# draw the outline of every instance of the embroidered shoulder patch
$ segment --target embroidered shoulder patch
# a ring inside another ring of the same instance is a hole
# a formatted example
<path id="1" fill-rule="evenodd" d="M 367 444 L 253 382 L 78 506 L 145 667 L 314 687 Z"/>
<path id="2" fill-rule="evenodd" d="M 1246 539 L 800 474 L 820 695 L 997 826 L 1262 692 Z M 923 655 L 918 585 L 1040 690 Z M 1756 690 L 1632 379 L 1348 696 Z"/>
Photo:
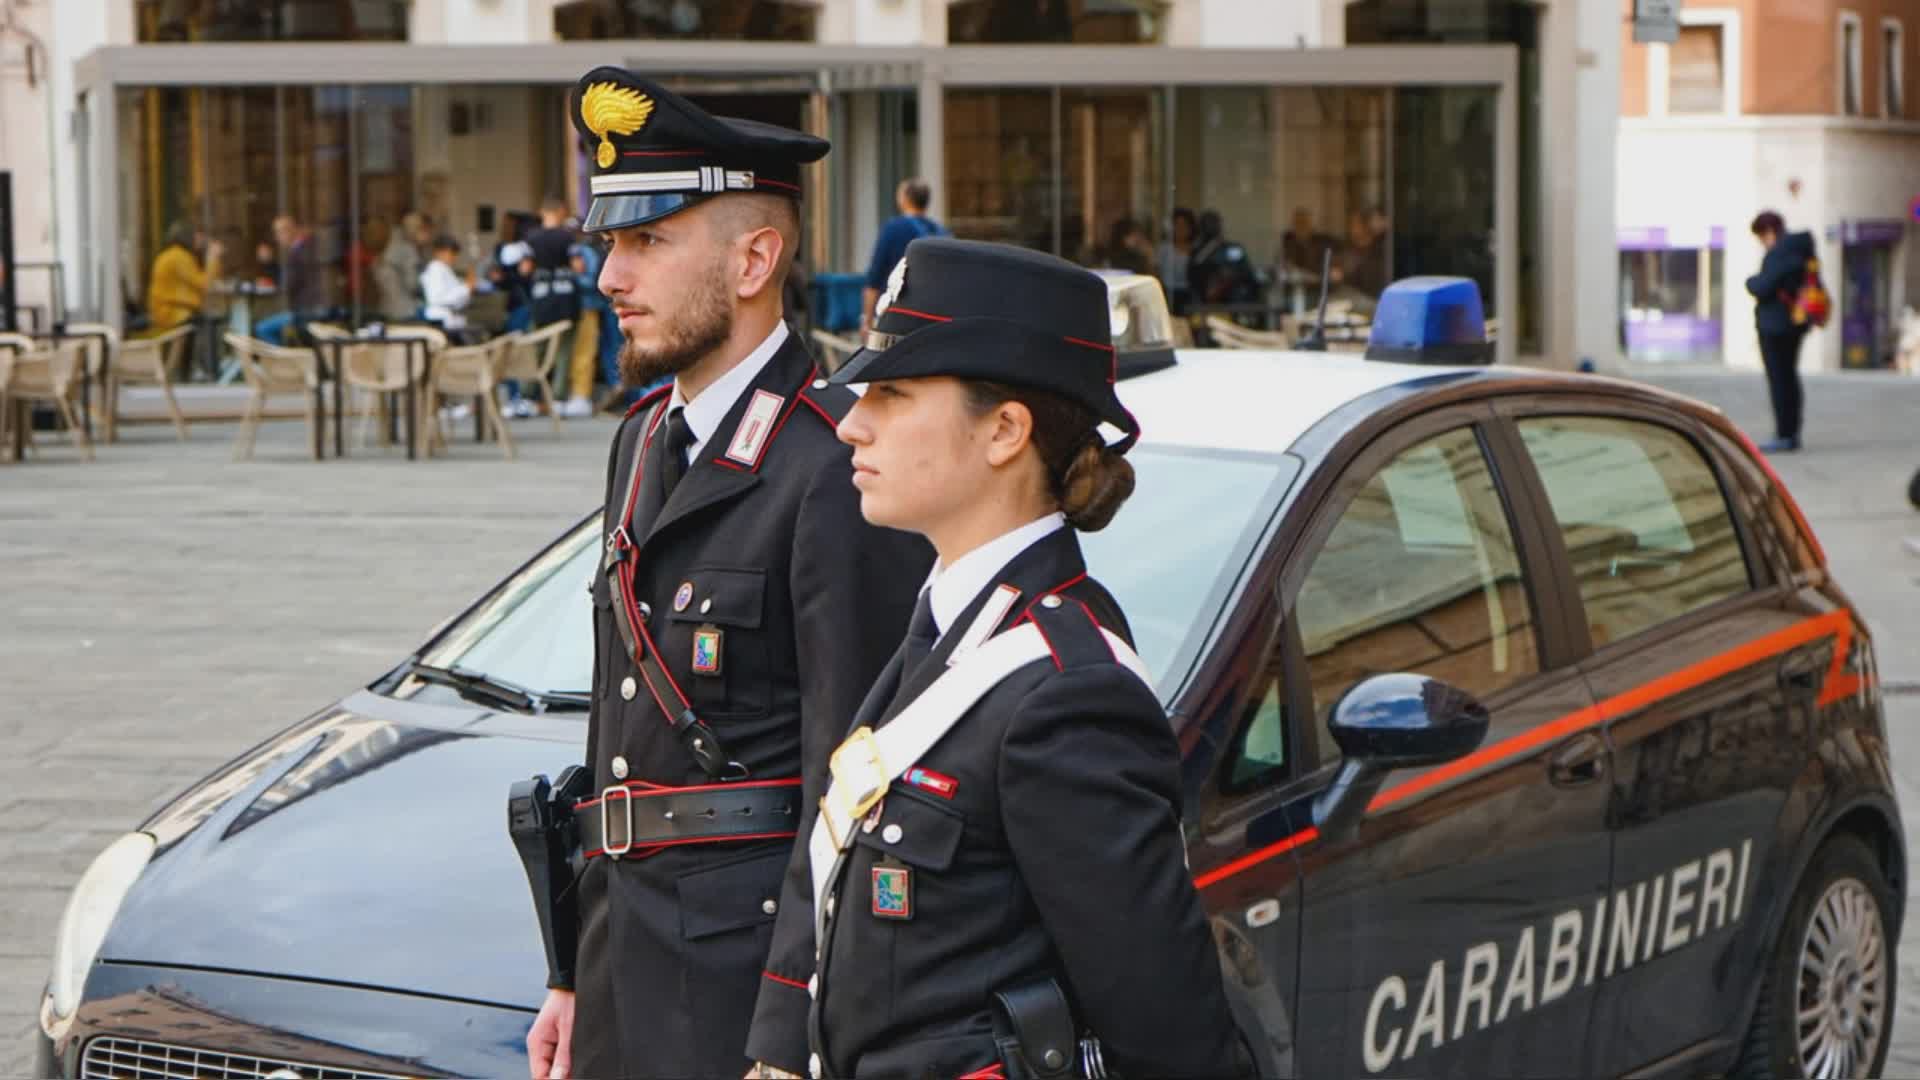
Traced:
<path id="1" fill-rule="evenodd" d="M 783 397 L 762 390 L 756 391 L 743 416 L 724 457 L 751 468 L 757 467 L 785 401 Z"/>

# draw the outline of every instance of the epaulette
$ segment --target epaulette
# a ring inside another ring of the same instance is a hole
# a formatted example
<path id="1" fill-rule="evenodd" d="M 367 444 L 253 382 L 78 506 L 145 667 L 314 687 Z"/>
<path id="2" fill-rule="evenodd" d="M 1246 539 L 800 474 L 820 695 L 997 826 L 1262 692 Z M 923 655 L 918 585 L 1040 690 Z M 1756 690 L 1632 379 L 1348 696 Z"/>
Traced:
<path id="1" fill-rule="evenodd" d="M 1029 608 L 1026 614 L 1041 632 L 1049 647 L 1056 667 L 1062 671 L 1115 662 L 1116 658 L 1090 608 L 1079 600 L 1056 592 L 1044 596 Z"/>
<path id="2" fill-rule="evenodd" d="M 831 428 L 836 428 L 844 419 L 858 399 L 857 395 L 847 387 L 829 383 L 817 366 L 812 376 L 799 393 L 800 399 Z"/>

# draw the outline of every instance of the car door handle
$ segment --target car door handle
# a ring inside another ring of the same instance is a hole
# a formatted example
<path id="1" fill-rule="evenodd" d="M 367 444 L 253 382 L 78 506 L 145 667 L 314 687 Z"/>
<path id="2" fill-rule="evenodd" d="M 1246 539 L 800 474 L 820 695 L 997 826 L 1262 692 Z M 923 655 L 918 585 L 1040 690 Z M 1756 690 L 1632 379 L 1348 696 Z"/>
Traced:
<path id="1" fill-rule="evenodd" d="M 1605 777 L 1607 770 L 1608 751 L 1604 740 L 1599 734 L 1590 732 L 1573 737 L 1556 749 L 1550 758 L 1548 768 L 1550 782 L 1559 787 L 1577 787 L 1597 782 Z"/>

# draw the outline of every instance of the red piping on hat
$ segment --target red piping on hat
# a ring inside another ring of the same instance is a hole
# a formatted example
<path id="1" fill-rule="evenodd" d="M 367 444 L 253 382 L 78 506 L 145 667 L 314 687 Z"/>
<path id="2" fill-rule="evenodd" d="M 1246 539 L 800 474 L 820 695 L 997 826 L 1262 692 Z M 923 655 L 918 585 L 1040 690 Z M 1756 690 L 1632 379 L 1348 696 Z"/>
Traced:
<path id="1" fill-rule="evenodd" d="M 778 187 L 798 193 L 802 190 L 800 186 L 796 184 L 790 184 L 761 177 L 755 176 L 755 182 L 756 186 L 764 185 Z"/>
<path id="2" fill-rule="evenodd" d="M 895 305 L 891 305 L 886 309 L 889 314 L 895 312 L 937 322 L 952 322 L 952 317 L 928 313 Z"/>
<path id="3" fill-rule="evenodd" d="M 1064 336 L 1064 340 L 1071 343 L 1101 350 L 1110 353 L 1115 352 L 1115 348 L 1109 344 L 1103 344 L 1070 336 Z"/>

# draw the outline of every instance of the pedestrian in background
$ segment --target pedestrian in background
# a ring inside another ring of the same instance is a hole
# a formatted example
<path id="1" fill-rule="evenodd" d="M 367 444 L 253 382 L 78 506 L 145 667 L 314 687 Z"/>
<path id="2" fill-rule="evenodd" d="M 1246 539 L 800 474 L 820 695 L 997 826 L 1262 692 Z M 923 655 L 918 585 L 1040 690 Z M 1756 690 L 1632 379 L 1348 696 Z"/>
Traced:
<path id="1" fill-rule="evenodd" d="M 896 190 L 896 204 L 899 214 L 882 226 L 871 255 L 862 296 L 861 331 L 863 336 L 872 324 L 875 303 L 888 286 L 889 275 L 905 254 L 908 244 L 921 237 L 946 235 L 947 230 L 926 214 L 931 202 L 931 187 L 925 179 L 911 178 L 900 183 Z"/>
<path id="2" fill-rule="evenodd" d="M 185 220 L 173 222 L 167 233 L 168 244 L 155 258 L 149 278 L 147 304 L 149 323 L 147 334 L 155 335 L 185 324 L 202 308 L 209 282 L 219 275 L 224 248 L 218 241 L 208 242 L 205 234 Z M 199 254 L 204 249 L 206 256 L 205 266 L 201 264 Z"/>
<path id="3" fill-rule="evenodd" d="M 593 414 L 592 389 L 597 370 L 609 388 L 608 405 L 616 404 L 623 411 L 629 403 L 618 390 L 621 384 L 618 361 L 620 334 L 611 313 L 610 303 L 598 287 L 597 282 L 603 260 L 597 244 L 577 240 L 571 249 L 571 264 L 579 306 L 569 370 L 569 397 L 562 409 L 562 416 L 583 417 Z"/>
<path id="4" fill-rule="evenodd" d="M 261 320 L 255 326 L 255 336 L 275 345 L 284 344 L 289 327 L 297 329 L 310 319 L 324 315 L 327 308 L 325 285 L 311 232 L 292 215 L 282 214 L 273 219 L 272 230 L 280 250 L 283 269 L 282 292 L 287 306 L 285 310 Z"/>
<path id="5" fill-rule="evenodd" d="M 567 223 L 569 206 L 558 196 L 550 194 L 543 200 L 540 210 L 540 226 L 527 235 L 526 242 L 532 262 L 528 283 L 532 325 L 538 328 L 565 321 L 576 323 L 572 332 L 578 342 L 580 309 L 576 273 L 572 263 L 572 252 L 576 237 Z M 592 414 L 588 399 L 592 384 L 591 350 L 582 381 L 580 364 L 570 362 L 568 395 L 578 403 L 576 409 L 572 400 L 559 408 L 562 416 L 584 417 Z M 563 348 L 562 353 L 572 360 L 579 355 L 577 348 L 571 351 Z"/>
<path id="6" fill-rule="evenodd" d="M 375 270 L 381 314 L 390 321 L 403 321 L 416 317 L 421 307 L 418 290 L 426 250 L 430 249 L 432 238 L 422 214 L 410 211 L 402 216 L 399 226 L 392 230 Z"/>
<path id="7" fill-rule="evenodd" d="M 453 338 L 460 338 L 466 326 L 465 312 L 471 300 L 474 275 L 470 270 L 464 277 L 453 268 L 459 252 L 458 243 L 449 235 L 442 234 L 432 242 L 433 256 L 420 276 L 420 287 L 425 298 L 424 313 L 427 319 L 437 324 Z"/>
<path id="8" fill-rule="evenodd" d="M 1189 265 L 1194 253 L 1197 219 L 1192 209 L 1185 207 L 1176 207 L 1171 216 L 1168 238 L 1159 246 L 1157 259 L 1160 279 L 1167 296 L 1172 313 L 1178 315 L 1184 314 L 1191 297 L 1189 286 Z"/>
<path id="9" fill-rule="evenodd" d="M 1788 233 L 1782 215 L 1768 209 L 1754 217 L 1750 229 L 1766 250 L 1758 272 L 1746 280 L 1746 287 L 1755 299 L 1756 327 L 1775 420 L 1775 437 L 1759 447 L 1766 452 L 1789 452 L 1801 450 L 1803 391 L 1797 368 L 1801 346 L 1809 329 L 1806 312 L 1797 310 L 1797 299 L 1816 258 L 1812 235 L 1805 231 Z"/>

